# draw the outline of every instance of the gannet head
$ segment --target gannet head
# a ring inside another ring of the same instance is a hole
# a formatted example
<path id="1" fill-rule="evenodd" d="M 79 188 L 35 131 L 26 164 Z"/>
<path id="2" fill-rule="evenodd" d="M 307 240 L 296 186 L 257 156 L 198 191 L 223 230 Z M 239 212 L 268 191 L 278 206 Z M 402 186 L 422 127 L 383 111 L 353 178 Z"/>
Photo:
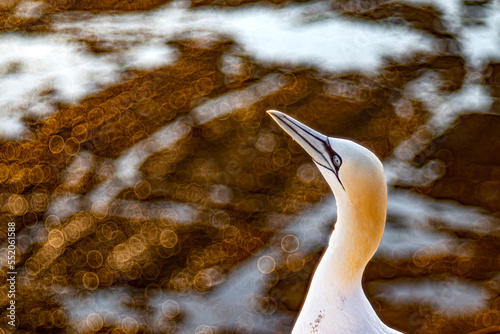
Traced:
<path id="1" fill-rule="evenodd" d="M 386 186 L 382 163 L 372 152 L 360 145 L 348 140 L 328 137 L 310 128 L 289 116 L 278 111 L 268 110 L 268 114 L 294 139 L 298 142 L 311 157 L 329 184 L 338 202 L 346 202 L 356 206 L 369 206 L 375 200 L 374 207 L 380 207 L 380 202 L 386 201 Z"/>

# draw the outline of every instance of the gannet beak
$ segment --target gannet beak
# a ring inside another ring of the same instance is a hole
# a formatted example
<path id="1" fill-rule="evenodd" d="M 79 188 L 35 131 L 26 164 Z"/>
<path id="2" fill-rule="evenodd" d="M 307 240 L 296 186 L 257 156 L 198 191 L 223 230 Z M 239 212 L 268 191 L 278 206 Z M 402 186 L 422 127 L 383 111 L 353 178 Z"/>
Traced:
<path id="1" fill-rule="evenodd" d="M 337 164 L 332 159 L 341 159 L 339 155 L 332 149 L 328 140 L 328 137 L 314 130 L 285 114 L 275 110 L 268 110 L 267 112 L 293 139 L 299 143 L 312 158 L 315 163 L 333 172 L 336 176 L 343 189 L 344 188 L 338 174 L 341 160 L 337 160 Z"/>

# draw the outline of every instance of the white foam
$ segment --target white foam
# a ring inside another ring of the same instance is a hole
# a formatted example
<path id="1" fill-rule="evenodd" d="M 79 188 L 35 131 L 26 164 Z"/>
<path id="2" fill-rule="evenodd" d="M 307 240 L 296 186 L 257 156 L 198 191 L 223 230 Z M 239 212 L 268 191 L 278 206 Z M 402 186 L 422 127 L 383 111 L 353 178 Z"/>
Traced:
<path id="1" fill-rule="evenodd" d="M 416 303 L 431 307 L 437 312 L 448 317 L 469 315 L 475 312 L 483 310 L 487 307 L 487 300 L 489 295 L 486 291 L 480 284 L 470 281 L 456 278 L 438 279 L 427 278 L 411 279 L 402 278 L 388 281 L 378 281 L 370 283 L 371 286 L 375 286 L 379 292 L 376 296 L 386 300 L 390 303 L 393 301 L 400 305 L 413 305 Z"/>
<path id="2" fill-rule="evenodd" d="M 136 34 L 141 34 L 156 38 L 160 37 L 171 39 L 183 33 L 188 33 L 192 37 L 205 35 L 208 30 L 231 36 L 259 61 L 266 63 L 289 63 L 293 65 L 312 65 L 328 71 L 340 71 L 355 70 L 374 71 L 382 64 L 383 56 L 396 56 L 400 54 L 407 54 L 417 51 L 431 50 L 433 38 L 422 33 L 405 27 L 398 27 L 370 22 L 363 23 L 349 20 L 335 15 L 326 20 L 311 23 L 302 13 L 318 4 L 288 4 L 281 7 L 257 5 L 244 6 L 231 10 L 216 7 L 186 8 L 175 2 L 145 15 L 130 14 L 108 17 L 101 15 L 83 22 L 63 22 L 55 25 L 56 29 L 63 30 L 75 27 L 83 31 L 94 32 L 104 36 L 122 36 L 132 31 Z"/>

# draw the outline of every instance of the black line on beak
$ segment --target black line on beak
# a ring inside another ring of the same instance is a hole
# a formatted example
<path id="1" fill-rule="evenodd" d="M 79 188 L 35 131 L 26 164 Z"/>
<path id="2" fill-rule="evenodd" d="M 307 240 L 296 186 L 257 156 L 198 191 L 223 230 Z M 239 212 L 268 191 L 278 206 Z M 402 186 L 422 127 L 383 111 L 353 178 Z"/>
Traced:
<path id="1" fill-rule="evenodd" d="M 334 155 L 338 155 L 331 147 L 328 143 L 325 143 L 324 139 L 315 135 L 315 134 L 308 131 L 307 132 L 309 135 L 317 139 L 323 145 L 324 151 L 328 152 L 330 156 L 330 160 L 332 160 Z M 333 170 L 330 166 L 326 166 L 316 161 L 311 155 L 311 159 L 317 164 L 333 172 L 345 192 L 345 188 L 342 183 L 339 177 L 338 172 L 339 171 L 335 166 Z M 291 130 L 304 140 L 310 147 L 316 151 L 319 155 L 323 155 L 322 152 L 315 148 L 307 138 L 302 135 L 293 128 L 291 127 L 287 127 Z M 297 128 L 302 128 L 301 123 L 297 124 L 293 118 L 286 118 L 286 122 L 287 121 L 294 123 Z M 282 114 L 273 114 L 280 118 L 282 118 Z"/>

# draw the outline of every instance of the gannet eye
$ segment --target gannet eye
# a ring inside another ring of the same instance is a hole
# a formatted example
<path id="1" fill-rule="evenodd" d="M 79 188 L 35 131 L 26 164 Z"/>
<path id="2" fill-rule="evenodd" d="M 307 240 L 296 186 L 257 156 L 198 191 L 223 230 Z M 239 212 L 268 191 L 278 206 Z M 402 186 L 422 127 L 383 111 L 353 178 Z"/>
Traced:
<path id="1" fill-rule="evenodd" d="M 340 166 L 342 162 L 339 156 L 338 155 L 334 155 L 333 158 L 333 162 L 336 167 L 340 167 Z"/>

